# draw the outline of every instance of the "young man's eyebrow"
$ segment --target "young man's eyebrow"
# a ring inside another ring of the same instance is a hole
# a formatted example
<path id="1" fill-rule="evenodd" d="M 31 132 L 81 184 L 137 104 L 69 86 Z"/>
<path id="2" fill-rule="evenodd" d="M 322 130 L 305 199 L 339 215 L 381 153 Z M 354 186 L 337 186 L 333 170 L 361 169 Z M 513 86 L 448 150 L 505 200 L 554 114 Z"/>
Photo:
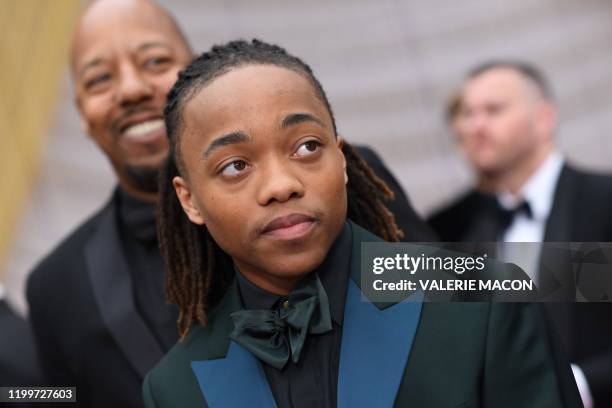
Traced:
<path id="1" fill-rule="evenodd" d="M 324 128 L 325 128 L 323 121 L 319 119 L 315 116 L 309 113 L 293 113 L 286 116 L 283 120 L 281 124 L 281 128 L 283 129 L 293 125 L 295 125 L 306 122 L 313 122 Z"/>
<path id="2" fill-rule="evenodd" d="M 223 146 L 234 144 L 244 143 L 250 140 L 250 137 L 244 133 L 240 131 L 236 131 L 224 135 L 212 141 L 202 156 L 206 159 L 217 149 Z"/>

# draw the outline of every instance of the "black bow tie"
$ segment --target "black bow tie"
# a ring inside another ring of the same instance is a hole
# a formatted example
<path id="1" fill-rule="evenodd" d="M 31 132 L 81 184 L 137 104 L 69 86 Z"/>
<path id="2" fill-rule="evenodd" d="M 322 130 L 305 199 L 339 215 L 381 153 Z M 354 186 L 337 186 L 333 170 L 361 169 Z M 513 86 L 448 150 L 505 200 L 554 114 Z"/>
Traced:
<path id="1" fill-rule="evenodd" d="M 327 295 L 316 273 L 312 273 L 300 281 L 297 286 L 290 294 L 287 300 L 281 303 L 279 308 L 272 310 L 243 310 L 231 314 L 234 324 L 234 329 L 230 335 L 231 339 L 243 346 L 262 361 L 278 369 L 282 369 L 290 358 L 295 363 L 299 361 L 300 354 L 308 333 L 321 334 L 332 330 L 332 325 Z"/>
<path id="2" fill-rule="evenodd" d="M 499 229 L 502 235 L 508 228 L 512 223 L 517 215 L 524 214 L 530 219 L 534 216 L 533 215 L 530 205 L 527 201 L 523 201 L 517 206 L 511 209 L 507 209 L 501 206 L 496 199 L 497 205 L 496 213 Z"/>

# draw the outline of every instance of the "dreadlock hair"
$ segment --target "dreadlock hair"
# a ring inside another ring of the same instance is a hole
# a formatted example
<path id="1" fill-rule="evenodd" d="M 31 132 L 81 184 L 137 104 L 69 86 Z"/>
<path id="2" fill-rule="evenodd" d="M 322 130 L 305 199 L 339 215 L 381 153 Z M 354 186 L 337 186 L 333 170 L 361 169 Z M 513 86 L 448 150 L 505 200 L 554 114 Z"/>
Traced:
<path id="1" fill-rule="evenodd" d="M 233 277 L 232 259 L 218 246 L 205 227 L 193 224 L 186 216 L 176 195 L 172 181 L 175 176 L 186 175 L 179 149 L 179 144 L 182 122 L 182 112 L 185 105 L 198 91 L 218 77 L 234 69 L 249 65 L 273 65 L 291 70 L 306 77 L 312 84 L 317 96 L 328 110 L 332 120 L 334 132 L 337 136 L 334 116 L 324 90 L 309 66 L 280 47 L 257 40 L 248 41 L 241 40 L 215 46 L 192 61 L 190 65 L 180 72 L 178 79 L 168 94 L 164 114 L 170 145 L 170 153 L 160 178 L 160 201 L 158 213 L 158 233 L 161 252 L 164 259 L 166 271 L 166 293 L 169 301 L 178 305 L 179 311 L 177 326 L 181 339 L 185 338 L 191 327 L 197 322 L 206 325 L 208 313 L 226 291 Z M 348 218 L 387 241 L 399 241 L 404 234 L 397 226 L 393 215 L 386 207 L 383 201 L 395 198 L 393 193 L 383 181 L 378 178 L 359 154 L 347 142 L 342 149 L 346 159 L 348 179 L 347 190 Z"/>

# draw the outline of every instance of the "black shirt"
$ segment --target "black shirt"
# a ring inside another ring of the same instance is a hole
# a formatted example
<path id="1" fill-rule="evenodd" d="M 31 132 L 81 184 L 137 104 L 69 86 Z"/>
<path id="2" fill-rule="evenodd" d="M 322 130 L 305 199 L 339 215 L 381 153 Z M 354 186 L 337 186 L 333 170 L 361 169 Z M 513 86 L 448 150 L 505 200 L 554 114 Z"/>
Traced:
<path id="1" fill-rule="evenodd" d="M 345 302 L 350 265 L 352 239 L 349 225 L 345 224 L 338 237 L 333 244 L 325 260 L 313 273 L 317 273 L 328 296 L 332 321 L 332 331 L 317 335 L 309 334 L 304 344 L 299 361 L 295 364 L 291 360 L 280 370 L 261 362 L 276 403 L 280 408 L 319 407 L 336 407 L 338 373 Z M 238 285 L 244 309 L 264 309 L 279 308 L 287 298 L 270 293 L 254 285 L 238 272 L 237 277 Z"/>
<path id="2" fill-rule="evenodd" d="M 178 311 L 175 305 L 170 305 L 165 301 L 163 260 L 159 251 L 156 232 L 155 205 L 140 200 L 131 196 L 119 189 L 119 223 L 122 245 L 130 271 L 136 308 L 163 350 L 167 350 L 173 346 L 179 338 L 176 326 Z"/>

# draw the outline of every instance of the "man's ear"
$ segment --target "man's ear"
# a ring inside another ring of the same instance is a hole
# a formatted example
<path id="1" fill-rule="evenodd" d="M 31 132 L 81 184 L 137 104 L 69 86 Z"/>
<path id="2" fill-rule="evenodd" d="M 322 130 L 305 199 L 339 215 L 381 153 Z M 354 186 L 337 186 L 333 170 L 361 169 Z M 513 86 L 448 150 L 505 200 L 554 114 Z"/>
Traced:
<path id="1" fill-rule="evenodd" d="M 538 113 L 538 122 L 539 132 L 546 137 L 551 137 L 555 130 L 557 119 L 557 111 L 555 106 L 550 102 L 544 102 L 541 106 Z"/>
<path id="2" fill-rule="evenodd" d="M 348 182 L 347 165 L 345 156 L 342 150 L 342 149 L 344 145 L 344 139 L 339 136 L 337 138 L 337 146 L 340 152 L 342 159 L 344 174 L 344 179 L 346 185 Z"/>
<path id="3" fill-rule="evenodd" d="M 80 124 L 81 130 L 84 134 L 89 135 L 90 135 L 90 127 L 88 121 L 86 120 L 82 110 L 81 102 L 79 98 L 80 97 L 75 96 L 74 98 L 74 102 L 80 117 Z"/>
<path id="4" fill-rule="evenodd" d="M 192 223 L 199 225 L 204 225 L 205 223 L 203 218 L 193 199 L 193 197 L 189 189 L 185 180 L 179 176 L 173 178 L 173 184 L 178 198 L 184 211 Z"/>
<path id="5" fill-rule="evenodd" d="M 80 124 L 82 132 L 87 135 L 90 135 L 90 130 L 89 123 L 81 116 L 80 120 Z"/>

